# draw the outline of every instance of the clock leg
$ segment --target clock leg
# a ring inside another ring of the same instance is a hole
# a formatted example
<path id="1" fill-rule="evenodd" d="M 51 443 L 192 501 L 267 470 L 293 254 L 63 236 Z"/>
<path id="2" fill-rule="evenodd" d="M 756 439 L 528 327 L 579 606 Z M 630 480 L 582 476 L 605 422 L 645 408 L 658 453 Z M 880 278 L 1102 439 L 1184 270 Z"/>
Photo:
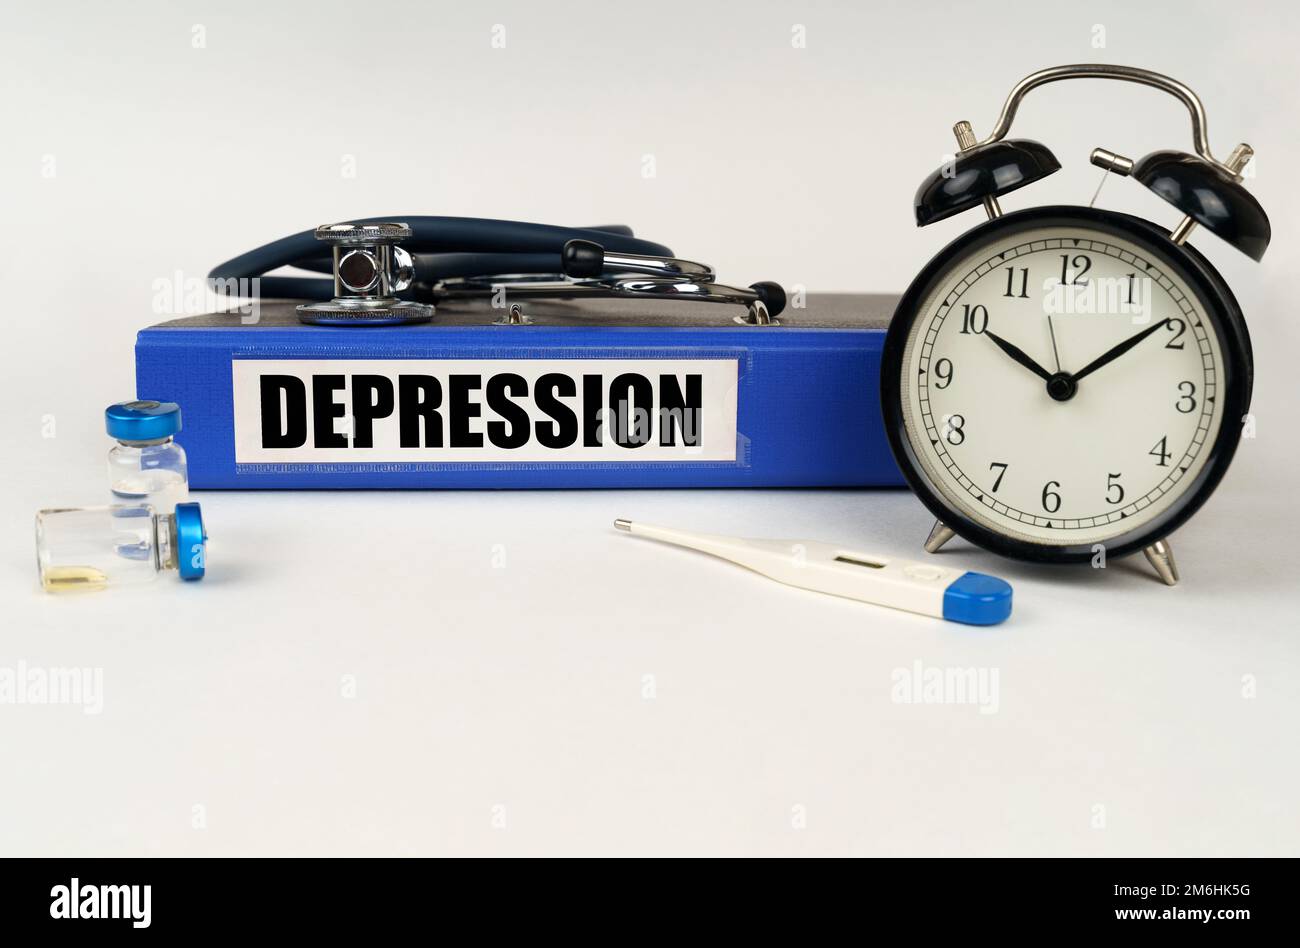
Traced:
<path id="1" fill-rule="evenodd" d="M 1160 540 L 1147 547 L 1143 551 L 1147 559 L 1165 584 L 1172 586 L 1179 582 L 1179 576 L 1172 549 L 1167 540 Z"/>
<path id="2" fill-rule="evenodd" d="M 955 532 L 940 521 L 936 520 L 924 545 L 925 550 L 930 553 L 936 553 L 951 539 L 955 536 Z"/>

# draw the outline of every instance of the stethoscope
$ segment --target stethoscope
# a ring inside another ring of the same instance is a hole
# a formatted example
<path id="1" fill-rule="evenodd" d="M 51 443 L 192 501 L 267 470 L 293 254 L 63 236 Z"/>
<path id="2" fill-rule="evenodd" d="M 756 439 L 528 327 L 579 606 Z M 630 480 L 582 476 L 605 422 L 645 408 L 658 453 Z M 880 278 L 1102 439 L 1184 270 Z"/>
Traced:
<path id="1" fill-rule="evenodd" d="M 394 325 L 427 322 L 435 316 L 435 303 L 454 299 L 490 298 L 509 313 L 505 322 L 527 322 L 515 299 L 640 298 L 744 305 L 746 313 L 735 321 L 755 325 L 774 325 L 787 300 L 779 284 L 761 281 L 745 289 L 718 284 L 709 265 L 675 258 L 667 247 L 633 236 L 631 229 L 621 225 L 575 228 L 487 219 L 420 216 L 399 223 L 379 218 L 323 226 L 274 241 L 215 267 L 207 278 L 215 291 L 256 278 L 260 297 L 310 300 L 296 308 L 301 322 L 317 325 L 350 326 Z M 265 275 L 287 265 L 316 273 L 332 273 L 332 279 Z"/>

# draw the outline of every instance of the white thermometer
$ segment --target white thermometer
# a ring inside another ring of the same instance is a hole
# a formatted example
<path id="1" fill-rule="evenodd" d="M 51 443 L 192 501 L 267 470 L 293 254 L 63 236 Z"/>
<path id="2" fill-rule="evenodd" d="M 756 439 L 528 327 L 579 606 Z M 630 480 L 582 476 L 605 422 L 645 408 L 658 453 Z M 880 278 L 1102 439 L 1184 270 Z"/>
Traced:
<path id="1" fill-rule="evenodd" d="M 1003 621 L 1011 614 L 1012 588 L 1006 581 L 986 574 L 858 552 L 819 542 L 795 540 L 758 540 L 688 532 L 620 519 L 614 521 L 615 528 L 643 537 L 703 552 L 733 562 L 788 585 L 915 613 L 973 625 L 992 625 Z"/>

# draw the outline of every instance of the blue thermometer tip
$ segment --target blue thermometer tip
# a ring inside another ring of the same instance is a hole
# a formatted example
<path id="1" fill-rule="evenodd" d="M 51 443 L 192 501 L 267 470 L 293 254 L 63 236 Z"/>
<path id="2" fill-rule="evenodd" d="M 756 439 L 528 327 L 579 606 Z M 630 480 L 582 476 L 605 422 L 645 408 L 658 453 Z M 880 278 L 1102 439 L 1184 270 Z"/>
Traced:
<path id="1" fill-rule="evenodd" d="M 1012 609 L 1012 588 L 1009 583 L 999 578 L 976 572 L 966 572 L 948 585 L 943 594 L 943 619 L 973 625 L 991 625 L 999 623 L 1008 618 Z"/>

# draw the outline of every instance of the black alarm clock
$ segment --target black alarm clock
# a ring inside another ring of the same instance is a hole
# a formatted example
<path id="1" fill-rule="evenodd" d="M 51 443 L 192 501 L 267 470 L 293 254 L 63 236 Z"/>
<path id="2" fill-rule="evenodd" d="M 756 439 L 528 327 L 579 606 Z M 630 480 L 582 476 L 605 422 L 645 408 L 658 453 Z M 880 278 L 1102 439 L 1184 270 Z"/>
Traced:
<path id="1" fill-rule="evenodd" d="M 1190 89 L 1169 77 L 1129 66 L 1073 65 L 1042 70 L 1014 87 L 991 135 L 977 143 L 968 122 L 957 123 L 958 155 L 921 185 L 914 204 L 920 227 L 982 205 L 989 219 L 945 247 L 916 277 L 900 301 L 886 339 L 882 367 L 882 407 L 892 451 L 913 490 L 937 519 L 925 547 L 933 553 L 955 535 L 1007 557 L 1046 563 L 1090 562 L 1143 550 L 1162 579 L 1172 586 L 1179 578 L 1167 537 L 1207 501 L 1232 460 L 1250 402 L 1253 366 L 1249 336 L 1239 305 L 1220 274 L 1185 240 L 1198 224 L 1258 261 L 1271 240 L 1269 218 L 1240 182 L 1253 151 L 1241 144 L 1222 162 L 1209 152 L 1203 105 Z M 1054 172 L 1061 166 L 1041 142 L 1005 138 L 1021 98 L 1038 85 L 1068 78 L 1118 79 L 1151 85 L 1177 96 L 1191 112 L 1195 154 L 1160 150 L 1135 162 L 1099 147 L 1092 152 L 1093 164 L 1139 181 L 1187 215 L 1172 232 L 1132 215 L 1080 206 L 1049 206 L 1003 214 L 998 198 Z"/>

